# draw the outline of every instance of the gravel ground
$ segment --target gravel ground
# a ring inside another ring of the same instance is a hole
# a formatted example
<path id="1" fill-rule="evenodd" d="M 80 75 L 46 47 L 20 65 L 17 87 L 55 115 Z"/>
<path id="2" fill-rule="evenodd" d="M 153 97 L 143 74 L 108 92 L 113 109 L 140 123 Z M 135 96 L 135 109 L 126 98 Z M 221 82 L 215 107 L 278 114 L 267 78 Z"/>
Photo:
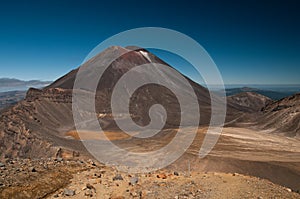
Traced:
<path id="1" fill-rule="evenodd" d="M 131 174 L 118 172 L 116 169 L 99 164 L 91 160 L 64 160 L 60 159 L 20 160 L 9 160 L 5 161 L 0 164 L 0 198 L 68 198 L 72 199 L 87 198 L 109 198 L 113 199 L 130 198 L 209 198 L 215 199 L 224 198 L 300 198 L 300 194 L 296 193 L 289 189 L 272 183 L 266 180 L 234 173 L 205 173 L 191 172 L 190 175 L 177 171 L 163 170 L 145 174 Z"/>

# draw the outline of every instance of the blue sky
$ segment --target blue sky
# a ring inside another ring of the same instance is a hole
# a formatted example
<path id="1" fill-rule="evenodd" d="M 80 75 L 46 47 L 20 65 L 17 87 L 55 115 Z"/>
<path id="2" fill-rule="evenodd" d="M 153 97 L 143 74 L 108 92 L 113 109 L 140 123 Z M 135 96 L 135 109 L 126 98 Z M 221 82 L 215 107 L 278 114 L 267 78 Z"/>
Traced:
<path id="1" fill-rule="evenodd" d="M 80 1 L 72 0 L 13 1 L 1 2 L 0 11 L 0 44 L 1 72 L 0 77 L 9 77 L 27 80 L 29 79 L 54 80 L 80 65 L 83 60 L 91 50 L 101 42 L 111 36 L 125 30 L 140 27 L 161 27 L 173 29 L 188 35 L 200 43 L 209 53 L 219 68 L 224 80 L 228 84 L 300 84 L 300 15 L 298 11 L 300 7 L 299 1 L 208 1 L 180 1 L 176 2 L 164 1 Z M 178 66 L 174 64 L 179 70 L 189 76 L 193 73 L 188 66 Z M 164 54 L 164 58 L 169 59 Z"/>

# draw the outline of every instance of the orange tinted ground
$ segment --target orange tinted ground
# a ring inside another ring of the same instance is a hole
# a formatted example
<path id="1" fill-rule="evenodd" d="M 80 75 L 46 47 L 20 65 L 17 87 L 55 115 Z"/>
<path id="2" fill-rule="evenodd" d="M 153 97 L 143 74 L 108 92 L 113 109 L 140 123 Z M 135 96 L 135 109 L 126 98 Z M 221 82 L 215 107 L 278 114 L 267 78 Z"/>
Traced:
<path id="1" fill-rule="evenodd" d="M 70 136 L 77 140 L 108 140 L 106 139 L 113 140 L 118 140 L 130 138 L 133 136 L 127 134 L 123 132 L 114 132 L 110 131 L 102 132 L 91 132 L 87 131 L 81 132 L 74 131 L 70 131 L 66 133 L 65 136 Z"/>

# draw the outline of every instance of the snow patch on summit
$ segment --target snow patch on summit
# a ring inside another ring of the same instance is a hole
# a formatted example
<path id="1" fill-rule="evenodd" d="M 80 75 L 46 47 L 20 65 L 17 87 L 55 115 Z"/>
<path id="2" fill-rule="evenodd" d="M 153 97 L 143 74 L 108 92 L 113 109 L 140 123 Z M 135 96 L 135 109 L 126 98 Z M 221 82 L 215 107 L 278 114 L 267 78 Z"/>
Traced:
<path id="1" fill-rule="evenodd" d="M 150 57 L 148 53 L 144 51 L 138 51 L 150 62 L 152 62 Z"/>

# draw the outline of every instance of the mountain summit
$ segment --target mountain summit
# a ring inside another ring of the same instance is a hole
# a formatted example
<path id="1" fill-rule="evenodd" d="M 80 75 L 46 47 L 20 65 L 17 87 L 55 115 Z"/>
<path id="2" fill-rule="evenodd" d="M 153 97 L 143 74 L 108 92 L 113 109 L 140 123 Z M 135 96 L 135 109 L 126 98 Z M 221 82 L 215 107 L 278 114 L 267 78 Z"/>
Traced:
<path id="1" fill-rule="evenodd" d="M 48 86 L 42 89 L 29 89 L 26 98 L 10 108 L 2 112 L 0 120 L 1 157 L 28 157 L 55 156 L 62 148 L 68 151 L 76 151 L 85 152 L 84 147 L 73 137 L 76 137 L 65 133 L 75 130 L 72 111 L 72 98 L 74 82 L 79 69 L 77 68 L 57 80 Z M 100 125 L 104 129 L 118 131 L 120 130 L 116 124 L 115 119 L 121 120 L 125 117 L 115 118 L 112 116 L 111 101 L 112 92 L 116 84 L 125 73 L 137 66 L 145 64 L 162 64 L 174 70 L 173 68 L 153 54 L 144 49 L 135 47 L 121 48 L 123 47 L 113 46 L 105 50 L 86 62 L 81 66 L 85 69 L 82 81 L 86 84 L 85 88 L 92 86 L 92 82 L 97 81 L 97 77 L 93 76 L 94 71 L 89 69 L 93 66 L 100 70 L 104 67 L 108 67 L 104 72 L 98 84 L 95 95 L 95 106 Z M 168 88 L 154 84 L 145 85 L 138 89 L 129 97 L 127 92 L 122 96 L 120 96 L 121 100 L 130 97 L 130 103 L 129 108 L 130 116 L 135 123 L 141 126 L 144 126 L 150 123 L 149 110 L 154 104 L 160 104 L 165 108 L 167 116 L 164 128 L 178 128 L 181 118 L 181 109 L 191 110 L 191 104 L 183 104 L 179 105 L 177 98 Z M 210 121 L 211 106 L 210 95 L 207 89 L 199 85 L 186 77 L 183 76 L 195 92 L 201 113 L 200 118 L 199 125 L 208 125 Z M 153 74 L 161 76 L 161 78 L 167 79 L 176 87 L 180 88 L 180 95 L 187 97 L 191 95 L 184 86 L 183 82 L 179 81 L 176 77 L 159 71 L 155 66 L 141 72 L 135 72 L 140 79 L 156 78 Z M 235 117 L 236 110 L 229 107 L 227 120 L 230 120 Z M 185 120 L 189 121 L 194 119 L 194 115 L 186 113 Z M 95 114 L 90 111 L 85 114 Z M 90 92 L 88 89 L 83 92 Z"/>

